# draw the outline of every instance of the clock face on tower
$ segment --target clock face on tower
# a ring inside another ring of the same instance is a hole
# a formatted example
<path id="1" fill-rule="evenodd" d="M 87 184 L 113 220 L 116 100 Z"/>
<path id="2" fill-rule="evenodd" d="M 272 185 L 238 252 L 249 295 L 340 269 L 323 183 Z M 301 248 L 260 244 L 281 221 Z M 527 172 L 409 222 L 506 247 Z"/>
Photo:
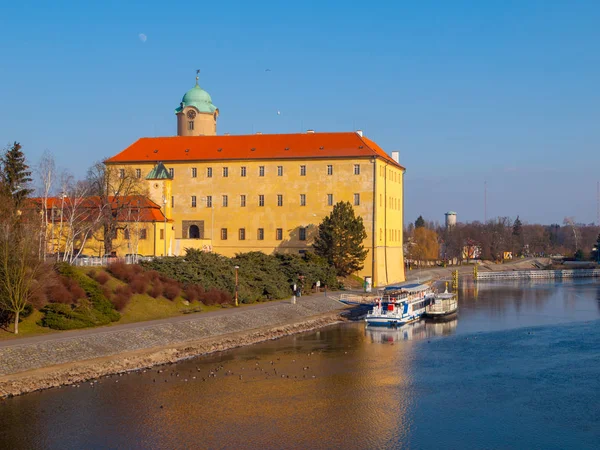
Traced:
<path id="1" fill-rule="evenodd" d="M 187 118 L 191 120 L 193 120 L 196 116 L 196 112 L 192 110 L 191 110 L 187 112 Z"/>

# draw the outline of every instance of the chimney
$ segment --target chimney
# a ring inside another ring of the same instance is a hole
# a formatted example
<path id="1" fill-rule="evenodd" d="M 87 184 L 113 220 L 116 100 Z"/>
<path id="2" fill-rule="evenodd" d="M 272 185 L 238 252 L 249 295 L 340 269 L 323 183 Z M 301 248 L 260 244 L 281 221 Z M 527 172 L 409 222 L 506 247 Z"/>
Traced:
<path id="1" fill-rule="evenodd" d="M 395 162 L 399 164 L 399 151 L 392 151 L 392 158 Z"/>
<path id="2" fill-rule="evenodd" d="M 261 135 L 264 133 L 260 132 L 256 132 L 256 135 Z"/>
<path id="3" fill-rule="evenodd" d="M 358 134 L 362 139 L 363 135 L 363 131 L 361 130 L 356 130 L 356 134 Z"/>
<path id="4" fill-rule="evenodd" d="M 230 133 L 225 133 L 222 135 L 226 136 L 230 136 Z"/>
<path id="5" fill-rule="evenodd" d="M 312 129 L 309 129 L 305 132 L 308 134 L 313 134 L 316 132 Z"/>

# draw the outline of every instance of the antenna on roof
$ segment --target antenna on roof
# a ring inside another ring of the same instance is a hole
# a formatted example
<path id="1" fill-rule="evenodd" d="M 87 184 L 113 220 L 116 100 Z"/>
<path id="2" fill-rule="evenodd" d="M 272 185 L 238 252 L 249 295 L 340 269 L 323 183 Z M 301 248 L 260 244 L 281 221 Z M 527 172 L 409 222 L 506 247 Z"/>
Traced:
<path id="1" fill-rule="evenodd" d="M 196 79 L 195 77 L 196 82 L 196 86 L 200 85 L 199 84 L 199 77 L 200 69 L 197 69 L 196 72 Z"/>

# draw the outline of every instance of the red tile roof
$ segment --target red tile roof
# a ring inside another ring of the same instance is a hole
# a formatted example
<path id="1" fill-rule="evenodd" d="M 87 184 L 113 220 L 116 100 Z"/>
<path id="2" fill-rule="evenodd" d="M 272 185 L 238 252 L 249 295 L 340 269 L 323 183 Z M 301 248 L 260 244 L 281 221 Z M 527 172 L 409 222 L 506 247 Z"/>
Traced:
<path id="1" fill-rule="evenodd" d="M 112 209 L 119 209 L 119 215 L 118 220 L 122 222 L 133 221 L 145 222 L 164 221 L 165 218 L 158 204 L 145 197 L 140 195 L 135 196 L 109 197 L 109 202 L 111 202 Z M 63 208 L 70 209 L 74 204 L 83 209 L 93 209 L 100 208 L 102 203 L 99 197 L 95 196 L 90 196 L 77 201 L 69 197 L 65 197 L 64 203 L 62 197 L 51 197 L 47 198 L 48 219 L 50 222 L 52 217 L 51 212 L 52 208 L 59 209 Z M 43 198 L 33 198 L 29 200 L 36 208 L 41 209 L 43 202 Z M 131 209 L 127 207 L 131 205 Z M 92 217 L 90 213 L 90 221 Z"/>
<path id="2" fill-rule="evenodd" d="M 404 169 L 373 141 L 354 132 L 335 133 L 270 134 L 252 135 L 185 136 L 142 138 L 118 154 L 106 160 L 106 163 L 158 162 L 172 162 L 214 160 L 291 159 L 317 158 L 380 157 L 399 168 Z"/>

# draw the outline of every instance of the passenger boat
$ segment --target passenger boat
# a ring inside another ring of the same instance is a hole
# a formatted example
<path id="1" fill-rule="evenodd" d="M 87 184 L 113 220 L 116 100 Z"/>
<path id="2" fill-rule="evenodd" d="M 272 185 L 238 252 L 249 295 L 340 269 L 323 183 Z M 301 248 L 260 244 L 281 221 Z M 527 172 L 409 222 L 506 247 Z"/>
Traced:
<path id="1" fill-rule="evenodd" d="M 382 294 L 377 300 L 373 308 L 367 315 L 365 319 L 367 326 L 380 326 L 397 328 L 409 323 L 419 320 L 424 313 L 427 306 L 434 300 L 435 293 L 431 285 L 423 284 L 409 284 L 401 286 L 392 286 L 385 288 Z"/>
<path id="2" fill-rule="evenodd" d="M 444 319 L 455 314 L 458 309 L 458 302 L 456 293 L 449 293 L 447 289 L 444 293 L 436 294 L 433 302 L 426 307 L 425 316 L 434 319 Z"/>

